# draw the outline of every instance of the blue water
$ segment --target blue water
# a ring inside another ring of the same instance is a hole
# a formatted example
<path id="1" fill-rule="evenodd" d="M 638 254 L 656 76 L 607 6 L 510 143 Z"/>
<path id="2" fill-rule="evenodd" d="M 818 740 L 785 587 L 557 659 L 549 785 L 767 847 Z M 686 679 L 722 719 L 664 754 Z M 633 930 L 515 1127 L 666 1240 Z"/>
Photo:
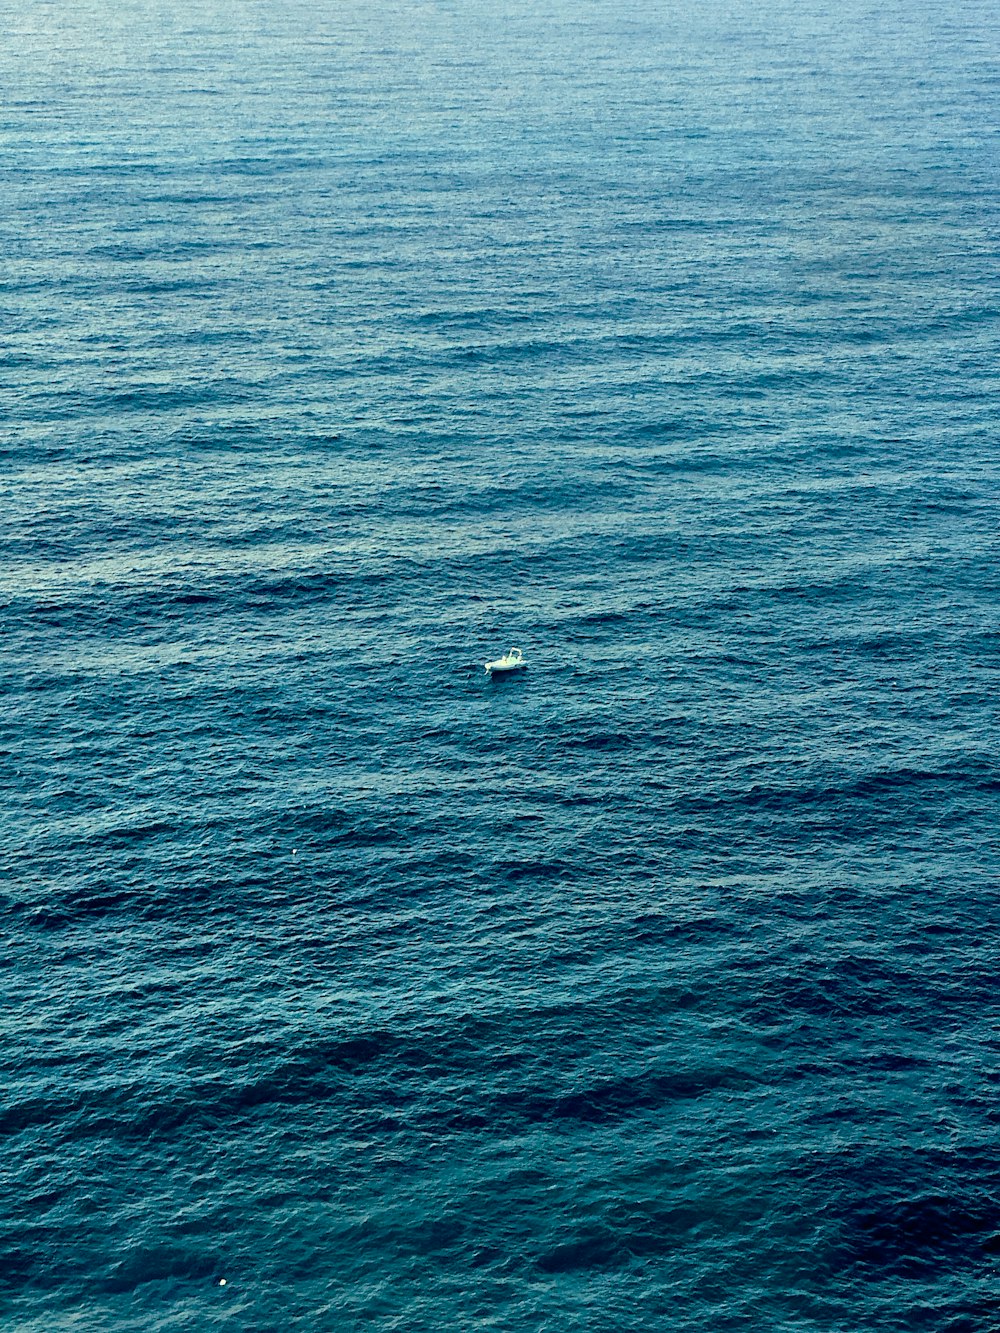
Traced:
<path id="1" fill-rule="evenodd" d="M 999 688 L 1000 12 L 985 0 L 664 4 L 247 1 L 1 3 L 0 598 L 3 632 L 0 1008 L 0 1324 L 12 1333 L 251 1330 L 502 1331 L 924 1330 L 971 1333 L 1000 1328 Z M 531 664 L 524 676 L 491 684 L 481 665 L 516 643 Z"/>

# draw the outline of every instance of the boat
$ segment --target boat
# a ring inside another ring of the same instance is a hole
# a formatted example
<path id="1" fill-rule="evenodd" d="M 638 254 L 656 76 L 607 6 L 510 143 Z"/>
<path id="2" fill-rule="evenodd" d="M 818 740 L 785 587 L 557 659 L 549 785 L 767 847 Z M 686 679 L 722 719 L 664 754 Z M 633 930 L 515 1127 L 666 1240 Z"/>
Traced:
<path id="1" fill-rule="evenodd" d="M 486 672 L 492 676 L 506 674 L 525 669 L 526 665 L 522 652 L 519 648 L 511 648 L 506 655 L 493 661 L 484 663 Z"/>

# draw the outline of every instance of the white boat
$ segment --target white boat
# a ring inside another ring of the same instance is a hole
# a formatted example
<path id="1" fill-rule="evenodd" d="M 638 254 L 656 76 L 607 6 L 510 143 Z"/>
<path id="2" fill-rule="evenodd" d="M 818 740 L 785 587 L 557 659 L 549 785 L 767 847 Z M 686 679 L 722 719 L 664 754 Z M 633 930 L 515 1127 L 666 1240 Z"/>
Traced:
<path id="1" fill-rule="evenodd" d="M 485 663 L 485 671 L 491 675 L 500 675 L 524 669 L 526 665 L 521 650 L 517 648 L 511 648 L 506 655 L 493 661 Z"/>

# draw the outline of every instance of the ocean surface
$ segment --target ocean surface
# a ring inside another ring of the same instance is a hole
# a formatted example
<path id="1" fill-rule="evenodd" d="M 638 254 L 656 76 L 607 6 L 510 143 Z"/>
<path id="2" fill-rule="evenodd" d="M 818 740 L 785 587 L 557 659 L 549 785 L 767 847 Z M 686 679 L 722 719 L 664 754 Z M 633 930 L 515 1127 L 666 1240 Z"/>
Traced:
<path id="1" fill-rule="evenodd" d="M 8 1333 L 445 1333 L 1000 1330 L 1000 448 L 1000 9 L 985 0 L 640 3 L 413 0 L 0 3 L 0 681 L 0 1326 Z M 491 683 L 482 664 L 516 644 L 529 661 L 523 676 Z"/>

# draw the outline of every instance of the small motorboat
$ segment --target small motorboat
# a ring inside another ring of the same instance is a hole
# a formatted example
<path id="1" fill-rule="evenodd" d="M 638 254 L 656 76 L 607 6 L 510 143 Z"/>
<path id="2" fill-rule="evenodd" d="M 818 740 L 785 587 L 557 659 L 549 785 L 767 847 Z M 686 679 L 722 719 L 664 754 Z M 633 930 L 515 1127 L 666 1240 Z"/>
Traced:
<path id="1" fill-rule="evenodd" d="M 493 661 L 484 663 L 486 672 L 491 675 L 501 675 L 525 669 L 526 663 L 520 648 L 511 648 L 506 655 Z"/>

